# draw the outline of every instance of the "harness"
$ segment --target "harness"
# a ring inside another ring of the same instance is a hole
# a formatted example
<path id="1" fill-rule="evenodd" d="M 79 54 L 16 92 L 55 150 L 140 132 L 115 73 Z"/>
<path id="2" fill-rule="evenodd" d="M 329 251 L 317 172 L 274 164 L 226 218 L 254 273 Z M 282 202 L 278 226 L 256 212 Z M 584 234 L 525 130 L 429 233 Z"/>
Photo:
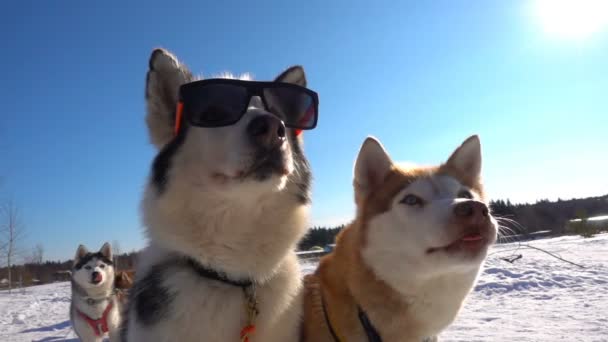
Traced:
<path id="1" fill-rule="evenodd" d="M 103 312 L 102 316 L 98 319 L 93 319 L 85 314 L 81 311 L 77 309 L 76 310 L 79 316 L 87 322 L 87 323 L 92 329 L 97 337 L 101 337 L 102 336 L 109 331 L 107 322 L 107 318 L 109 313 L 113 307 L 112 301 L 110 301 L 106 308 Z M 88 304 L 90 299 L 94 302 L 90 297 L 87 301 Z"/>
<path id="2" fill-rule="evenodd" d="M 358 318 L 362 327 L 364 330 L 366 335 L 369 342 L 381 342 L 383 341 L 380 335 L 369 319 L 369 318 L 359 305 L 357 305 L 358 314 Z M 319 288 L 320 297 L 324 316 L 329 331 L 332 337 L 335 342 L 342 342 L 342 338 L 341 340 L 334 329 L 328 314 L 327 310 L 323 296 L 322 290 Z M 430 342 L 433 340 L 427 337 L 422 340 L 422 342 Z"/>
<path id="3" fill-rule="evenodd" d="M 241 329 L 240 336 L 241 342 L 249 342 L 249 337 L 255 332 L 256 328 L 254 321 L 259 313 L 256 291 L 256 283 L 249 279 L 241 279 L 237 280 L 229 278 L 225 273 L 212 269 L 206 267 L 191 258 L 187 258 L 186 261 L 187 265 L 193 269 L 199 276 L 224 283 L 236 287 L 240 287 L 243 291 L 245 299 L 245 310 L 247 314 L 247 324 Z"/>

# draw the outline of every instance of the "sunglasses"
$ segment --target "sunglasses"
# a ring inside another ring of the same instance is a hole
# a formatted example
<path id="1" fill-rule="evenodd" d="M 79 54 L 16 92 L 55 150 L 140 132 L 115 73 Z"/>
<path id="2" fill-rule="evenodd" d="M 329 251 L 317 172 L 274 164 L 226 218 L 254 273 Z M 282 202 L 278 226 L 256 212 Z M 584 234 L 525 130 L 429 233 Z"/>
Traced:
<path id="1" fill-rule="evenodd" d="M 175 134 L 179 132 L 182 119 L 187 120 L 190 124 L 200 127 L 219 127 L 232 125 L 239 121 L 247 111 L 251 97 L 256 96 L 260 97 L 266 109 L 283 121 L 286 127 L 296 129 L 296 134 L 300 134 L 302 130 L 309 130 L 316 127 L 318 118 L 318 97 L 317 93 L 304 87 L 290 83 L 249 81 L 229 79 L 207 79 L 184 84 L 179 88 L 179 100 L 176 113 Z"/>

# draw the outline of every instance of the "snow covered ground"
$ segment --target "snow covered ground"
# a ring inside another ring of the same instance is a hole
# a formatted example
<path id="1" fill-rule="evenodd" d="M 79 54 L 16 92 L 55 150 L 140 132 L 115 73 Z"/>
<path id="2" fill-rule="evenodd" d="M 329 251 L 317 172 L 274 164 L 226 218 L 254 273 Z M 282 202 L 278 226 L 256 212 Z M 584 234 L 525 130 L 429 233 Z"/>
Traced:
<path id="1" fill-rule="evenodd" d="M 573 262 L 583 265 L 584 269 L 555 259 L 542 252 L 521 247 L 516 243 L 500 245 L 494 248 L 477 285 L 456 322 L 441 337 L 443 341 L 518 341 L 608 341 L 608 233 L 589 239 L 570 236 L 529 242 L 530 245 L 545 249 Z M 0 341 L 77 341 L 68 321 L 70 283 L 57 283 L 29 288 L 23 293 L 17 292 L 10 295 L 4 291 L 0 292 Z M 499 258 L 523 254 L 522 258 L 511 264 Z M 315 263 L 303 262 L 305 270 L 309 272 L 314 271 Z"/>

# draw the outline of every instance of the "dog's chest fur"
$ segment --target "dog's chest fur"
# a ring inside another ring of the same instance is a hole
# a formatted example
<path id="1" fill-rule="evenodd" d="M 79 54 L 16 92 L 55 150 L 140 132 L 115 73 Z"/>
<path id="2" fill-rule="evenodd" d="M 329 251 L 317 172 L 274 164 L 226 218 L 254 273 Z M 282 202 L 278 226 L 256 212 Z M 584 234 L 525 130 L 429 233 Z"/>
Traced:
<path id="1" fill-rule="evenodd" d="M 140 287 L 133 291 L 132 303 L 135 307 L 129 320 L 132 328 L 137 325 L 138 329 L 128 329 L 128 341 L 238 341 L 241 329 L 247 324 L 247 314 L 245 308 L 245 296 L 242 288 L 230 285 L 202 277 L 186 266 L 170 267 L 160 270 L 151 263 L 143 274 L 147 274 L 140 280 L 139 284 L 145 284 L 149 281 L 160 281 L 150 293 L 145 287 Z M 300 290 L 299 267 L 295 254 L 291 253 L 268 282 L 257 286 L 257 294 L 259 314 L 254 322 L 256 330 L 249 341 L 283 341 L 296 340 L 298 328 L 301 302 L 298 297 Z M 160 271 L 161 274 L 150 273 Z M 143 309 L 137 309 L 140 304 Z M 152 291 L 161 291 L 156 294 Z"/>

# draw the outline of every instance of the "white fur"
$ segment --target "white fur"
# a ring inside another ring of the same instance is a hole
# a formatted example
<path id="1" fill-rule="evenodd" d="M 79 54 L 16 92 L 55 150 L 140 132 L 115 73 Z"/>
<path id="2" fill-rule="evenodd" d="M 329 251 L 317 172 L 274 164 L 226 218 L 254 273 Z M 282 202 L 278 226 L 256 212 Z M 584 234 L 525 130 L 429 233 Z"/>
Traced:
<path id="1" fill-rule="evenodd" d="M 161 198 L 154 199 L 153 189 L 149 189 L 143 202 L 144 220 L 153 243 L 139 259 L 143 261 L 135 274 L 145 274 L 151 265 L 164 258 L 168 250 L 175 250 L 193 257 L 202 264 L 221 270 L 236 278 L 249 277 L 261 282 L 258 291 L 260 306 L 260 315 L 256 321 L 257 330 L 250 341 L 283 341 L 296 340 L 299 326 L 301 306 L 300 301 L 300 270 L 294 250 L 286 251 L 286 246 L 293 246 L 303 233 L 307 224 L 308 206 L 297 206 L 287 191 L 261 193 L 244 190 L 240 199 L 237 203 L 236 188 L 226 193 L 186 191 L 186 182 L 177 181 Z M 238 340 L 238 333 L 245 324 L 245 313 L 243 307 L 243 295 L 241 289 L 228 286 L 184 272 L 180 276 L 165 280 L 165 286 L 179 294 L 172 305 L 180 310 L 167 321 L 152 327 L 129 329 L 128 341 L 161 341 L 165 340 L 194 341 L 203 335 L 207 341 Z M 136 323 L 135 318 L 130 318 L 130 324 Z"/>
<path id="2" fill-rule="evenodd" d="M 128 341 L 239 341 L 238 334 L 246 324 L 246 316 L 244 310 L 243 294 L 240 288 L 222 285 L 196 276 L 186 270 L 174 275 L 170 278 L 164 280 L 163 285 L 175 291 L 176 296 L 172 305 L 176 309 L 169 318 L 152 327 L 129 329 Z M 294 253 L 290 253 L 277 268 L 271 279 L 257 289 L 260 313 L 255 322 L 257 330 L 251 337 L 251 342 L 260 341 L 296 341 L 300 322 L 301 302 L 301 285 L 299 264 Z M 166 251 L 156 246 L 149 246 L 141 258 L 151 263 L 141 264 L 136 273 L 144 272 L 154 260 L 162 258 Z"/>

